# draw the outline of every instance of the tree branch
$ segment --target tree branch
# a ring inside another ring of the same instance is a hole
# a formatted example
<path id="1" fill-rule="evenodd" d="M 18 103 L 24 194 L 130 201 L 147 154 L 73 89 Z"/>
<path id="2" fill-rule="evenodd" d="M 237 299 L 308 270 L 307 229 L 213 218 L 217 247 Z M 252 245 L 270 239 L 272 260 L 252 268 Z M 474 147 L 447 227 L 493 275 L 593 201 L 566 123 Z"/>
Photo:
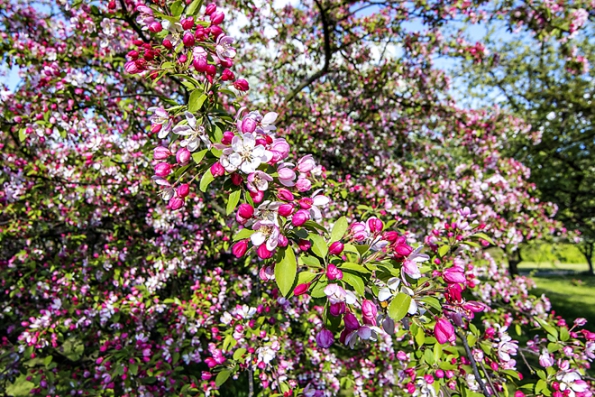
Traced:
<path id="1" fill-rule="evenodd" d="M 474 373 L 476 379 L 485 397 L 490 397 L 490 394 L 487 389 L 480 376 L 478 368 L 474 358 L 469 347 L 467 340 L 465 336 L 461 331 L 457 330 L 456 332 L 458 336 L 461 340 L 465 348 L 466 353 L 471 363 Z"/>
<path id="2" fill-rule="evenodd" d="M 286 102 L 290 102 L 297 94 L 317 80 L 328 73 L 330 65 L 330 60 L 332 56 L 332 53 L 330 41 L 330 34 L 329 23 L 326 17 L 325 11 L 322 6 L 319 0 L 315 0 L 315 2 L 320 11 L 323 28 L 324 38 L 324 53 L 325 59 L 323 67 L 317 72 L 306 79 L 297 87 L 284 97 Z"/>

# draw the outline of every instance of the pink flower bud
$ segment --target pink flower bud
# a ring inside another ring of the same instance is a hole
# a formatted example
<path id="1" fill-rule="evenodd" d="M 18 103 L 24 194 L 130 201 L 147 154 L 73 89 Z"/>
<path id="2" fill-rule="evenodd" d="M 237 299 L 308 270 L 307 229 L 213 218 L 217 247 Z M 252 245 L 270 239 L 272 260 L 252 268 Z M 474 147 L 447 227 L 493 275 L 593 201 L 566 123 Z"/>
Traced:
<path id="1" fill-rule="evenodd" d="M 201 73 L 207 72 L 208 64 L 206 57 L 202 56 L 197 56 L 199 57 L 194 57 L 193 61 L 193 65 L 196 70 Z"/>
<path id="2" fill-rule="evenodd" d="M 213 25 L 217 25 L 222 23 L 225 17 L 225 15 L 223 12 L 219 11 L 214 11 L 208 16 L 210 16 L 210 20 Z"/>
<path id="3" fill-rule="evenodd" d="M 436 369 L 436 377 L 440 379 L 444 378 L 445 374 L 443 370 L 442 369 L 438 369 L 437 371 Z"/>
<path id="4" fill-rule="evenodd" d="M 161 146 L 159 146 L 154 149 L 154 160 L 163 160 L 168 158 L 172 154 L 170 150 L 168 148 Z"/>
<path id="5" fill-rule="evenodd" d="M 223 134 L 223 135 L 221 143 L 225 145 L 227 145 L 231 144 L 232 141 L 234 136 L 233 132 L 229 131 L 225 131 Z"/>
<path id="6" fill-rule="evenodd" d="M 244 203 L 239 205 L 238 210 L 238 214 L 244 218 L 248 219 L 252 217 L 254 213 L 254 209 L 250 204 Z"/>
<path id="7" fill-rule="evenodd" d="M 255 131 L 257 124 L 255 120 L 251 117 L 245 117 L 242 122 L 241 128 L 243 133 L 251 133 Z"/>
<path id="8" fill-rule="evenodd" d="M 329 248 L 329 253 L 332 255 L 339 255 L 343 252 L 344 246 L 344 244 L 339 241 L 336 241 L 332 243 Z"/>
<path id="9" fill-rule="evenodd" d="M 213 25 L 209 28 L 211 34 L 214 39 L 217 39 L 223 32 L 223 31 L 219 26 Z M 227 62 L 225 60 L 221 62 L 224 67 L 230 67 L 234 64 L 231 62 Z"/>
<path id="10" fill-rule="evenodd" d="M 231 175 L 231 179 L 232 183 L 236 186 L 240 186 L 243 182 L 243 178 L 240 174 L 236 173 L 235 173 Z"/>
<path id="11" fill-rule="evenodd" d="M 464 284 L 466 280 L 465 274 L 463 272 L 461 268 L 457 267 L 450 267 L 452 268 L 445 269 L 443 273 L 443 277 L 446 282 L 449 283 L 462 283 Z"/>
<path id="12" fill-rule="evenodd" d="M 239 258 L 243 257 L 246 252 L 248 248 L 248 241 L 247 239 L 245 240 L 241 240 L 236 243 L 232 246 L 232 254 L 238 258 Z"/>
<path id="13" fill-rule="evenodd" d="M 334 341 L 334 337 L 332 332 L 328 330 L 324 329 L 323 328 L 316 336 L 316 341 L 317 345 L 321 348 L 328 348 L 332 345 Z"/>
<path id="14" fill-rule="evenodd" d="M 293 205 L 288 203 L 286 203 L 279 206 L 278 211 L 279 215 L 286 217 L 290 216 L 293 213 L 294 209 Z"/>
<path id="15" fill-rule="evenodd" d="M 155 175 L 159 176 L 160 177 L 164 177 L 170 174 L 172 170 L 172 168 L 171 164 L 167 163 L 160 163 L 156 165 L 155 165 L 154 169 L 155 171 Z"/>
<path id="16" fill-rule="evenodd" d="M 410 255 L 413 250 L 409 245 L 405 244 L 399 244 L 394 247 L 395 254 L 399 257 L 406 257 Z"/>
<path id="17" fill-rule="evenodd" d="M 184 202 L 183 198 L 178 197 L 174 196 L 169 201 L 167 207 L 168 208 L 172 210 L 177 210 L 181 208 L 184 204 Z"/>
<path id="18" fill-rule="evenodd" d="M 515 390 L 514 397 L 524 397 L 524 393 L 522 391 L 518 390 L 516 392 Z"/>
<path id="19" fill-rule="evenodd" d="M 336 317 L 341 315 L 345 313 L 346 311 L 346 306 L 345 302 L 337 302 L 339 303 L 334 303 L 329 306 L 329 312 L 331 315 Z"/>
<path id="20" fill-rule="evenodd" d="M 364 317 L 373 318 L 371 319 L 376 319 L 377 313 L 377 308 L 375 304 L 372 301 L 368 300 L 363 300 L 362 303 L 362 313 Z"/>
<path id="21" fill-rule="evenodd" d="M 224 81 L 230 81 L 235 79 L 235 75 L 234 74 L 231 70 L 227 69 L 226 69 L 222 72 L 221 76 L 221 80 Z"/>
<path id="22" fill-rule="evenodd" d="M 195 40 L 194 35 L 190 32 L 185 32 L 182 40 L 183 42 L 185 47 L 190 47 L 194 46 L 195 42 Z"/>
<path id="23" fill-rule="evenodd" d="M 299 210 L 293 215 L 292 220 L 292 224 L 297 227 L 301 226 L 307 221 L 310 219 L 310 215 L 309 211 L 305 210 Z"/>
<path id="24" fill-rule="evenodd" d="M 182 19 L 181 24 L 184 30 L 188 30 L 193 28 L 195 22 L 193 17 L 189 17 Z"/>
<path id="25" fill-rule="evenodd" d="M 311 183 L 308 179 L 304 178 L 299 178 L 296 183 L 296 185 L 295 185 L 299 192 L 303 192 L 307 191 L 311 189 Z"/>
<path id="26" fill-rule="evenodd" d="M 258 257 L 262 259 L 267 259 L 273 256 L 273 252 L 268 250 L 266 247 L 266 244 L 263 244 L 258 247 L 257 252 Z"/>
<path id="27" fill-rule="evenodd" d="M 211 373 L 206 371 L 202 371 L 201 375 L 201 379 L 204 380 L 210 380 L 212 378 L 212 374 Z"/>
<path id="28" fill-rule="evenodd" d="M 185 148 L 181 148 L 177 151 L 176 156 L 176 158 L 177 162 L 181 165 L 186 165 L 188 162 L 191 156 L 191 154 L 189 150 Z"/>
<path id="29" fill-rule="evenodd" d="M 173 48 L 173 44 L 172 43 L 168 38 L 164 38 L 162 42 L 162 45 L 169 50 L 171 50 Z"/>
<path id="30" fill-rule="evenodd" d="M 149 27 L 149 31 L 153 33 L 157 33 L 161 32 L 163 28 L 160 22 L 156 21 L 155 21 L 151 23 L 150 22 L 148 29 Z"/>
<path id="31" fill-rule="evenodd" d="M 301 251 L 308 251 L 311 247 L 312 243 L 308 240 L 299 240 L 298 243 L 298 245 Z"/>
<path id="32" fill-rule="evenodd" d="M 141 72 L 142 70 L 137 64 L 135 61 L 129 61 L 125 63 L 125 69 L 126 73 L 131 74 L 136 74 Z"/>
<path id="33" fill-rule="evenodd" d="M 310 283 L 307 283 L 303 284 L 298 284 L 294 290 L 294 294 L 295 296 L 299 296 L 307 293 L 310 286 Z"/>
<path id="34" fill-rule="evenodd" d="M 273 154 L 273 163 L 276 163 L 288 157 L 290 151 L 290 147 L 286 140 L 281 138 L 275 138 L 272 143 L 270 150 Z"/>
<path id="35" fill-rule="evenodd" d="M 211 174 L 215 177 L 219 177 L 225 175 L 225 170 L 223 166 L 218 162 L 215 162 L 210 168 Z"/>
<path id="36" fill-rule="evenodd" d="M 368 227 L 371 233 L 376 234 L 374 233 L 378 233 L 382 231 L 384 225 L 383 222 L 376 218 L 370 218 L 367 222 Z"/>
<path id="37" fill-rule="evenodd" d="M 278 240 L 278 247 L 284 248 L 288 246 L 289 242 L 288 238 L 285 235 L 281 234 L 280 233 Z"/>
<path id="38" fill-rule="evenodd" d="M 345 328 L 350 331 L 358 329 L 360 326 L 359 322 L 357 318 L 354 314 L 350 313 L 346 313 L 344 317 Z"/>
<path id="39" fill-rule="evenodd" d="M 183 198 L 187 196 L 188 196 L 190 190 L 189 189 L 189 185 L 187 184 L 182 184 L 177 188 L 176 192 L 179 197 Z"/>
<path id="40" fill-rule="evenodd" d="M 327 278 L 332 281 L 333 280 L 340 280 L 344 277 L 342 271 L 333 264 L 329 264 L 326 271 Z"/>
<path id="41" fill-rule="evenodd" d="M 264 192 L 262 191 L 258 191 L 254 192 L 250 191 L 249 193 L 252 199 L 255 203 L 261 203 L 264 198 Z"/>
<path id="42" fill-rule="evenodd" d="M 306 173 L 312 170 L 316 165 L 312 155 L 306 155 L 299 159 L 297 167 L 298 171 L 302 173 Z"/>
<path id="43" fill-rule="evenodd" d="M 236 89 L 240 91 L 247 91 L 249 90 L 249 86 L 248 82 L 244 79 L 237 79 L 233 84 Z"/>
<path id="44" fill-rule="evenodd" d="M 289 190 L 284 188 L 280 188 L 277 192 L 277 196 L 279 200 L 288 201 L 292 201 L 294 200 L 294 196 Z"/>
<path id="45" fill-rule="evenodd" d="M 455 335 L 455 331 L 453 326 L 446 318 L 441 318 L 437 320 L 434 330 L 434 333 L 437 340 L 440 344 L 444 344 L 448 342 L 454 342 L 456 338 Z"/>
<path id="46" fill-rule="evenodd" d="M 216 11 L 217 9 L 217 7 L 215 3 L 211 3 L 206 6 L 205 13 L 206 15 L 210 15 Z"/>

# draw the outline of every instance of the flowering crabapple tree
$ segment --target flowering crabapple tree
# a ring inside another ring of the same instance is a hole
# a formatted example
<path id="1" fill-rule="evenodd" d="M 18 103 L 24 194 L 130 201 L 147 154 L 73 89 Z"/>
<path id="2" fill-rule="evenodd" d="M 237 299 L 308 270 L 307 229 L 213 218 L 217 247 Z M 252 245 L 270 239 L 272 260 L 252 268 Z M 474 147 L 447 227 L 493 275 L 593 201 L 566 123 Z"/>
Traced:
<path id="1" fill-rule="evenodd" d="M 532 281 L 525 277 L 513 277 L 482 249 L 491 245 L 507 247 L 556 229 L 547 203 L 540 203 L 533 195 L 526 166 L 498 152 L 508 132 L 527 133 L 524 123 L 504 113 L 460 108 L 446 96 L 448 77 L 431 65 L 430 53 L 448 47 L 431 28 L 432 41 L 398 27 L 417 16 L 435 30 L 456 16 L 473 18 L 482 2 L 453 7 L 444 2 L 395 4 L 368 2 L 380 9 L 363 15 L 353 7 L 363 2 L 318 1 L 277 9 L 265 2 L 258 11 L 254 2 L 206 3 L 195 1 L 28 2 L 0 0 L 4 63 L 19 70 L 21 80 L 14 89 L 3 88 L 0 106 L 2 157 L 1 270 L 0 381 L 9 394 L 54 395 L 213 395 L 330 396 L 334 395 L 495 396 L 502 395 L 591 396 L 590 362 L 595 356 L 595 334 L 585 329 L 585 319 L 568 322 L 551 311 L 547 297 L 531 295 Z M 286 37 L 296 37 L 310 57 L 324 50 L 324 68 L 305 78 L 291 59 L 298 46 L 287 44 Z M 377 63 L 370 56 L 372 44 L 360 36 L 406 42 L 406 55 Z M 250 15 L 245 49 L 230 33 L 230 19 L 243 13 Z M 263 47 L 279 54 L 277 60 L 261 54 Z"/>

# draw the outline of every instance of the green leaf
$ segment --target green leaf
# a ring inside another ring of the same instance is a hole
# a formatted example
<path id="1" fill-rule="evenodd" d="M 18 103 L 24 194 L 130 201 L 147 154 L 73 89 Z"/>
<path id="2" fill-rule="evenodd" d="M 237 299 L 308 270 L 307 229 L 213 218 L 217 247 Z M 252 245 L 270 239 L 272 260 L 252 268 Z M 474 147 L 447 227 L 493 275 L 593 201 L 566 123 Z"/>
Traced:
<path id="1" fill-rule="evenodd" d="M 556 329 L 545 321 L 541 319 L 536 317 L 535 319 L 545 330 L 547 332 L 553 336 L 554 338 L 558 338 L 558 333 Z"/>
<path id="2" fill-rule="evenodd" d="M 310 295 L 314 298 L 321 298 L 326 297 L 324 290 L 328 284 L 328 280 L 326 276 L 324 276 L 320 278 L 320 279 L 313 287 L 310 291 Z"/>
<path id="3" fill-rule="evenodd" d="M 185 13 L 189 16 L 193 16 L 200 10 L 202 6 L 203 0 L 194 0 L 187 8 Z"/>
<path id="4" fill-rule="evenodd" d="M 411 303 L 411 296 L 403 293 L 399 293 L 391 302 L 388 308 L 388 313 L 391 318 L 395 321 L 399 321 L 404 318 L 408 311 Z"/>
<path id="5" fill-rule="evenodd" d="M 231 371 L 227 369 L 225 369 L 218 373 L 218 374 L 215 380 L 217 387 L 219 387 L 227 381 L 231 374 Z"/>
<path id="6" fill-rule="evenodd" d="M 297 268 L 297 263 L 295 255 L 291 246 L 288 246 L 284 251 L 283 259 L 275 265 L 275 278 L 277 285 L 283 296 L 287 296 L 291 291 L 296 278 Z"/>
<path id="7" fill-rule="evenodd" d="M 207 188 L 214 179 L 214 178 L 209 168 L 201 178 L 199 185 L 199 187 L 200 191 L 205 192 Z"/>
<path id="8" fill-rule="evenodd" d="M 312 245 L 312 252 L 318 256 L 323 259 L 326 257 L 328 250 L 327 244 L 325 240 L 320 235 L 314 234 L 310 234 L 309 237 L 311 240 L 313 244 Z"/>
<path id="9" fill-rule="evenodd" d="M 234 190 L 230 195 L 227 204 L 226 211 L 227 215 L 231 214 L 235 209 L 239 202 L 241 195 L 242 190 Z"/>
<path id="10" fill-rule="evenodd" d="M 199 164 L 203 159 L 207 153 L 209 149 L 205 149 L 201 151 L 193 154 L 192 157 L 195 163 Z"/>
<path id="11" fill-rule="evenodd" d="M 175 1 L 170 7 L 170 11 L 171 11 L 173 16 L 180 16 L 184 8 L 182 1 Z"/>
<path id="12" fill-rule="evenodd" d="M 19 141 L 22 142 L 27 138 L 26 130 L 27 129 L 23 128 L 19 130 Z"/>
<path id="13" fill-rule="evenodd" d="M 188 111 L 192 113 L 193 113 L 201 109 L 207 97 L 200 89 L 195 89 L 190 95 L 188 105 Z"/>
<path id="14" fill-rule="evenodd" d="M 359 264 L 355 263 L 346 262 L 341 264 L 340 263 L 339 268 L 342 270 L 350 270 L 361 273 L 370 274 L 371 272 L 363 266 Z"/>
<path id="15" fill-rule="evenodd" d="M 330 242 L 339 241 L 344 235 L 348 228 L 348 223 L 346 218 L 344 217 L 340 217 L 334 225 L 331 233 L 331 237 Z"/>
<path id="16" fill-rule="evenodd" d="M 244 354 L 246 353 L 246 349 L 244 348 L 240 348 L 236 350 L 233 355 L 233 359 L 237 361 L 241 359 Z"/>
<path id="17" fill-rule="evenodd" d="M 312 256 L 300 256 L 300 262 L 305 265 L 309 267 L 322 268 L 320 262 L 316 257 Z"/>
<path id="18" fill-rule="evenodd" d="M 53 360 L 53 356 L 49 355 L 51 356 L 46 356 L 44 360 L 44 365 L 47 367 L 52 361 Z"/>
<path id="19" fill-rule="evenodd" d="M 245 239 L 250 237 L 255 231 L 247 228 L 244 228 L 234 235 L 233 240 L 233 241 L 237 241 Z"/>
<path id="20" fill-rule="evenodd" d="M 443 257 L 444 256 L 449 252 L 450 248 L 449 244 L 438 248 L 438 252 L 439 256 Z"/>
<path id="21" fill-rule="evenodd" d="M 563 341 L 567 341 L 570 337 L 569 333 L 568 328 L 564 327 L 561 327 L 560 330 L 560 340 Z"/>
<path id="22" fill-rule="evenodd" d="M 297 281 L 297 285 L 309 283 L 316 277 L 316 274 L 308 271 L 303 271 L 299 273 L 298 274 Z"/>
<path id="23" fill-rule="evenodd" d="M 487 235 L 488 234 L 482 233 L 477 233 L 473 236 L 484 240 L 485 240 L 490 243 L 490 244 L 495 245 L 495 244 L 492 238 Z"/>
<path id="24" fill-rule="evenodd" d="M 435 360 L 434 354 L 432 350 L 428 349 L 424 351 L 424 360 L 427 364 L 431 365 L 434 364 Z"/>
<path id="25" fill-rule="evenodd" d="M 440 312 L 442 312 L 442 308 L 440 304 L 438 299 L 437 299 L 433 297 L 427 296 L 422 298 L 421 297 L 421 301 L 430 306 L 433 308 L 434 308 Z"/>
<path id="26" fill-rule="evenodd" d="M 342 281 L 352 286 L 359 295 L 364 296 L 365 290 L 364 286 L 364 282 L 361 276 L 346 272 L 344 272 Z"/>
<path id="27" fill-rule="evenodd" d="M 362 255 L 369 250 L 370 246 L 368 245 L 356 245 L 355 247 L 359 254 Z"/>

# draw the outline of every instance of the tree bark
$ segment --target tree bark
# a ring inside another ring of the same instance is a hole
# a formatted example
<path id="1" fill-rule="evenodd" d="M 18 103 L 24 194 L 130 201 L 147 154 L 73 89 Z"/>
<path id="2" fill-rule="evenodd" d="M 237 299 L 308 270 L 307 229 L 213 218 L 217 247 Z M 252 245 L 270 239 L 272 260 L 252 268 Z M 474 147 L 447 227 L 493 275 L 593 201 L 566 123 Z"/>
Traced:
<path id="1" fill-rule="evenodd" d="M 588 241 L 583 243 L 579 245 L 579 249 L 587 261 L 589 268 L 589 274 L 591 275 L 595 275 L 593 267 L 593 255 L 595 247 L 595 242 L 591 241 Z"/>
<path id="2" fill-rule="evenodd" d="M 520 250 L 520 248 L 517 248 L 517 250 L 507 254 L 508 264 L 509 268 L 509 272 L 510 276 L 519 275 L 518 266 L 519 263 L 522 262 L 522 258 Z"/>

